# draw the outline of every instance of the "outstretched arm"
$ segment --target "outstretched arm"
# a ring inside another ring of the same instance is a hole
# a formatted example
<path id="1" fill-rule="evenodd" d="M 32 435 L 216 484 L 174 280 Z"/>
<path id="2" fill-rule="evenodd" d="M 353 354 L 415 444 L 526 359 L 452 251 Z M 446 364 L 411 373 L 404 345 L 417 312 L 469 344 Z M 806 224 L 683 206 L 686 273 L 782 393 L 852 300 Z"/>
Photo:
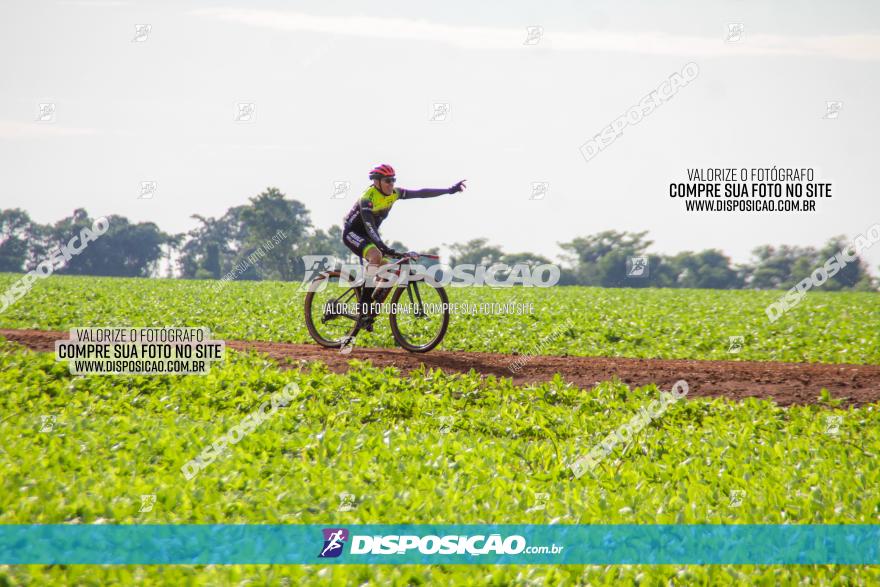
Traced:
<path id="1" fill-rule="evenodd" d="M 467 180 L 463 180 L 449 188 L 426 188 L 418 190 L 414 190 L 402 188 L 400 189 L 401 195 L 401 199 L 428 198 L 436 197 L 442 195 L 456 193 L 461 191 L 466 188 L 465 181 Z"/>

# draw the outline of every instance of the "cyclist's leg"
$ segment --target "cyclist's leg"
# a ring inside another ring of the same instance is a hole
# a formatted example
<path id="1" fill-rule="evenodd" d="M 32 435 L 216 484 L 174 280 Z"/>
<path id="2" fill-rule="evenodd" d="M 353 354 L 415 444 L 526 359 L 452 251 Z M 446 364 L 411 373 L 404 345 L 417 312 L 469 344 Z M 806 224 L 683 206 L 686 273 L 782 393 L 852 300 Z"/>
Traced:
<path id="1" fill-rule="evenodd" d="M 364 249 L 370 242 L 366 236 L 355 231 L 347 230 L 344 231 L 342 236 L 343 244 L 360 258 L 364 258 Z"/>
<path id="2" fill-rule="evenodd" d="M 391 269 L 392 259 L 383 255 L 375 244 L 371 243 L 364 248 L 364 258 L 368 264 L 365 272 L 368 280 L 367 284 L 374 284 L 370 287 L 365 288 L 370 294 L 370 301 L 378 303 L 382 303 L 397 282 L 397 280 L 384 273 L 379 275 L 379 270 L 382 266 Z"/>
<path id="3" fill-rule="evenodd" d="M 364 248 L 363 253 L 363 257 L 367 262 L 367 266 L 365 270 L 365 276 L 367 280 L 364 290 L 364 302 L 367 306 L 366 314 L 370 315 L 373 314 L 370 304 L 372 303 L 377 289 L 375 281 L 379 269 L 385 260 L 377 246 L 370 241 Z"/>
<path id="4" fill-rule="evenodd" d="M 365 260 L 367 263 L 365 270 L 367 278 L 377 275 L 379 267 L 386 261 L 376 245 L 365 235 L 356 231 L 349 230 L 343 233 L 343 241 L 346 246 L 360 258 Z M 364 295 L 361 303 L 364 304 L 365 313 L 369 313 L 369 310 L 375 288 L 372 286 L 364 285 Z"/>

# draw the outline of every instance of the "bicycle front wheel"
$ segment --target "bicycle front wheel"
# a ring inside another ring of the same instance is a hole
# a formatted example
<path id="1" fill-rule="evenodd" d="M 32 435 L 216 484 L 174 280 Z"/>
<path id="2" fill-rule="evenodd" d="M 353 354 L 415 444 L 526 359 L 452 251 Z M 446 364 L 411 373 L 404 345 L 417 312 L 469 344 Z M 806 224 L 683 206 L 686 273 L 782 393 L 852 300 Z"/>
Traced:
<path id="1" fill-rule="evenodd" d="M 442 340 L 448 328 L 449 320 L 448 295 L 443 287 L 434 285 L 423 280 L 414 280 L 396 289 L 391 300 L 390 324 L 394 338 L 401 347 L 411 352 L 427 352 L 436 347 Z"/>
<path id="2" fill-rule="evenodd" d="M 360 288 L 347 286 L 339 280 L 340 272 L 332 270 L 317 277 L 309 284 L 309 290 L 305 297 L 305 321 L 309 332 L 313 339 L 321 345 L 330 348 L 339 348 L 357 334 L 361 296 Z"/>

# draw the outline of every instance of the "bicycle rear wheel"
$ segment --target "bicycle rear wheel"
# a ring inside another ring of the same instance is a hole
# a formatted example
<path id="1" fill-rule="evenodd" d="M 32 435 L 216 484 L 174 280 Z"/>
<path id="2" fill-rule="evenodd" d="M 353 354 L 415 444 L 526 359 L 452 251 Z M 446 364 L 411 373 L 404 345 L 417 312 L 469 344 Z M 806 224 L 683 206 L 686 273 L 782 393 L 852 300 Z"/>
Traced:
<path id="1" fill-rule="evenodd" d="M 339 348 L 357 334 L 360 315 L 359 311 L 362 292 L 360 287 L 348 287 L 339 280 L 340 271 L 330 271 L 320 275 L 309 283 L 309 290 L 305 297 L 305 321 L 309 332 L 313 339 L 321 345 L 330 348 Z"/>
<path id="2" fill-rule="evenodd" d="M 395 290 L 391 300 L 390 324 L 394 338 L 401 347 L 411 352 L 427 352 L 436 347 L 442 340 L 448 328 L 449 320 L 448 297 L 444 288 L 422 280 L 413 280 Z"/>

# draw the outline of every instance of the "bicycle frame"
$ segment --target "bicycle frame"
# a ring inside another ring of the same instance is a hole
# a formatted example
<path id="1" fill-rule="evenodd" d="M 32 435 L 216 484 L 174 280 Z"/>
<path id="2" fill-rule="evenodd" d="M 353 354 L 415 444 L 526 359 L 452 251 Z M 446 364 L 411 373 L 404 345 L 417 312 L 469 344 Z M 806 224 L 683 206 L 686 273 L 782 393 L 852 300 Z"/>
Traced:
<path id="1" fill-rule="evenodd" d="M 392 274 L 399 278 L 402 270 L 404 266 L 408 266 L 412 261 L 422 257 L 434 260 L 440 260 L 439 255 L 419 254 L 416 258 L 405 256 L 392 263 L 388 263 L 379 267 L 382 268 L 391 266 L 395 268 Z M 388 292 L 400 283 L 396 279 L 379 282 L 372 286 L 377 290 L 387 292 L 380 297 L 385 298 Z M 412 299 L 408 286 L 408 293 Z M 363 283 L 361 287 L 366 286 Z"/>

